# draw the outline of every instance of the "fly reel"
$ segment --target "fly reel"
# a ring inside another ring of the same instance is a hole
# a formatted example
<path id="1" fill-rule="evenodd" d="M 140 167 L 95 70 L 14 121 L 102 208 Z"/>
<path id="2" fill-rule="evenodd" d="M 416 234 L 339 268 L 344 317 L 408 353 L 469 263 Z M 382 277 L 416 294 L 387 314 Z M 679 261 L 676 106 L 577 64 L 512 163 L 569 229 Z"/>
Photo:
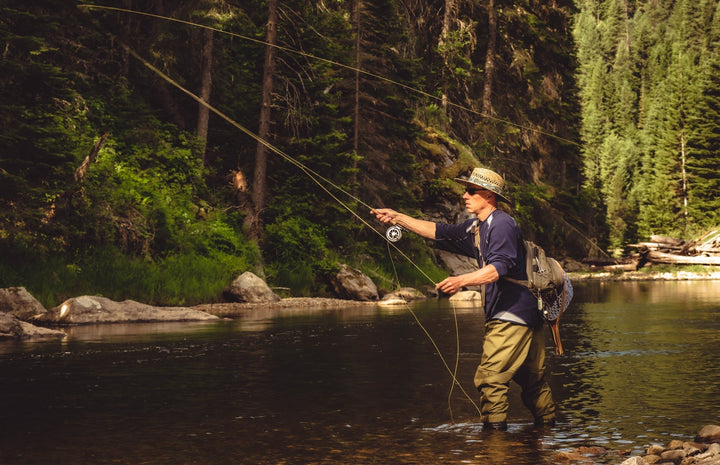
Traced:
<path id="1" fill-rule="evenodd" d="M 402 234 L 403 228 L 399 225 L 393 225 L 387 229 L 386 233 L 386 237 L 388 241 L 393 242 L 398 242 L 402 238 Z"/>

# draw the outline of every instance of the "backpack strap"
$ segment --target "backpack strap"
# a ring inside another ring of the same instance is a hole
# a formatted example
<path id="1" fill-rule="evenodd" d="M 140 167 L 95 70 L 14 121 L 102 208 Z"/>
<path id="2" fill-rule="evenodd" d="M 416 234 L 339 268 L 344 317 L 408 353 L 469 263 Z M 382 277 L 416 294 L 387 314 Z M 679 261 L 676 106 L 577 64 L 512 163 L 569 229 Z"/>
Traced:
<path id="1" fill-rule="evenodd" d="M 475 245 L 478 251 L 478 252 L 482 266 L 483 267 L 485 266 L 485 262 L 484 257 L 482 253 L 480 235 L 479 230 L 480 228 L 476 221 L 474 228 Z M 483 308 L 486 308 L 486 286 L 484 283 L 481 287 L 481 295 Z"/>
<path id="2" fill-rule="evenodd" d="M 528 275 L 526 271 L 532 269 L 532 261 L 533 259 L 528 252 L 527 248 L 523 240 L 523 245 L 522 249 L 525 251 L 525 255 L 526 265 L 525 267 L 527 278 L 526 280 L 520 280 L 512 278 L 508 276 L 504 276 L 503 279 L 510 282 L 517 284 L 530 289 L 531 285 L 529 273 Z"/>

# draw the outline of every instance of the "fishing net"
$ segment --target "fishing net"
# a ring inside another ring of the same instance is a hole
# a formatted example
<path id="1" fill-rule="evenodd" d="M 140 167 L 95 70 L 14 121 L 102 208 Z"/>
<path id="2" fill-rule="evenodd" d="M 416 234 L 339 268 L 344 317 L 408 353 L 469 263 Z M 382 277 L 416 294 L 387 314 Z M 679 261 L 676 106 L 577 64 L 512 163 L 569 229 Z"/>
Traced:
<path id="1" fill-rule="evenodd" d="M 544 318 L 548 321 L 556 321 L 560 316 L 568 307 L 573 297 L 573 287 L 567 273 L 563 272 L 564 278 L 564 288 L 560 287 L 556 289 L 553 289 L 548 292 L 543 292 L 542 296 L 543 306 L 542 310 Z"/>

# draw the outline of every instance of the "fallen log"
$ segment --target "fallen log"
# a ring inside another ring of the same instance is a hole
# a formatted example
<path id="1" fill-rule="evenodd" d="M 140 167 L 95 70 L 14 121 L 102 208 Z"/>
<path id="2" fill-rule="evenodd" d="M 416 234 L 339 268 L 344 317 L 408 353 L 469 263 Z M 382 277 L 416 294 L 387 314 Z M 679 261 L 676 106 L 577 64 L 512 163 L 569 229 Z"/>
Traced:
<path id="1" fill-rule="evenodd" d="M 720 266 L 720 256 L 704 256 L 706 255 L 689 256 L 672 254 L 650 250 L 648 254 L 648 261 L 654 263 L 688 265 L 711 265 Z"/>

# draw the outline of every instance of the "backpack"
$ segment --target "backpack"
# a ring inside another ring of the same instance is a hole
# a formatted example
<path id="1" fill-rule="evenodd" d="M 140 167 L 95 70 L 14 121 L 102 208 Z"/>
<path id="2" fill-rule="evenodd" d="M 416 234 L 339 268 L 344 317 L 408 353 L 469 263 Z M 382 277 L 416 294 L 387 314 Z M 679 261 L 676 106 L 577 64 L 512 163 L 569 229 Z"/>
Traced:
<path id="1" fill-rule="evenodd" d="M 557 260 L 547 256 L 543 248 L 531 241 L 523 240 L 525 251 L 527 280 L 518 280 L 507 277 L 502 278 L 506 280 L 524 286 L 537 298 L 538 308 L 543 318 L 549 325 L 553 338 L 556 355 L 564 354 L 560 337 L 559 327 L 560 317 L 568 306 L 573 296 L 573 288 L 567 275 Z M 480 241 L 479 228 L 474 225 L 475 243 L 476 247 L 480 252 Z M 483 305 L 485 304 L 483 291 Z"/>
<path id="2" fill-rule="evenodd" d="M 567 275 L 558 261 L 546 255 L 544 249 L 533 242 L 525 240 L 523 242 L 526 254 L 526 266 L 527 280 L 518 280 L 507 277 L 502 278 L 525 287 L 537 298 L 538 308 L 543 318 L 548 324 L 552 332 L 556 354 L 560 355 L 564 353 L 560 339 L 559 322 L 562 314 L 568 306 L 573 295 L 572 286 Z"/>

